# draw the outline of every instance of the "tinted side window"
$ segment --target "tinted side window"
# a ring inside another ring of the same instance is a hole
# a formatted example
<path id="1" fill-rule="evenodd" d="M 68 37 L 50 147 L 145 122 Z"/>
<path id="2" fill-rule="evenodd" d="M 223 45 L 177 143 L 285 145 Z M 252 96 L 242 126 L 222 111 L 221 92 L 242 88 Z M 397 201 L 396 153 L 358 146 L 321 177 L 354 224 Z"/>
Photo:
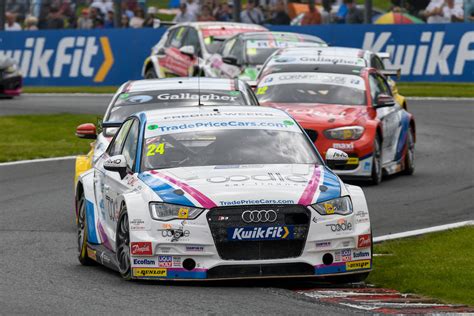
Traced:
<path id="1" fill-rule="evenodd" d="M 135 163 L 135 161 L 137 149 L 139 130 L 139 124 L 138 120 L 134 119 L 129 132 L 123 146 L 122 153 L 124 156 L 127 162 L 127 166 L 131 169 L 133 170 L 133 167 Z"/>
<path id="2" fill-rule="evenodd" d="M 379 70 L 384 70 L 385 68 L 383 63 L 381 59 L 375 55 L 372 58 L 372 67 L 373 67 Z"/>
<path id="3" fill-rule="evenodd" d="M 188 28 L 188 30 L 184 42 L 183 46 L 193 46 L 197 55 L 200 56 L 201 52 L 201 50 L 199 38 L 197 31 L 193 28 Z"/>
<path id="4" fill-rule="evenodd" d="M 185 27 L 181 27 L 175 31 L 171 39 L 170 46 L 178 49 L 184 45 L 182 45 L 184 37 L 184 36 L 186 32 L 186 28 Z"/>
<path id="5" fill-rule="evenodd" d="M 132 125 L 133 121 L 134 120 L 128 120 L 123 124 L 118 132 L 109 146 L 107 150 L 107 152 L 110 156 L 119 155 L 121 152 L 127 135 L 131 125 Z"/>
<path id="6" fill-rule="evenodd" d="M 377 76 L 377 80 L 379 88 L 380 91 L 384 94 L 391 95 L 391 90 L 386 81 L 382 76 L 378 75 Z"/>
<path id="7" fill-rule="evenodd" d="M 235 38 L 226 42 L 224 46 L 223 47 L 222 54 L 220 54 L 224 57 L 225 57 L 229 56 L 230 52 L 233 47 L 233 46 L 236 41 L 236 39 Z"/>
<path id="8" fill-rule="evenodd" d="M 238 63 L 241 64 L 243 61 L 243 44 L 241 41 L 237 41 L 230 51 L 229 56 L 231 56 L 237 58 Z"/>
<path id="9" fill-rule="evenodd" d="M 374 74 L 371 74 L 369 77 L 370 92 L 372 99 L 375 103 L 376 100 L 376 97 L 381 93 L 379 88 L 377 80 Z"/>

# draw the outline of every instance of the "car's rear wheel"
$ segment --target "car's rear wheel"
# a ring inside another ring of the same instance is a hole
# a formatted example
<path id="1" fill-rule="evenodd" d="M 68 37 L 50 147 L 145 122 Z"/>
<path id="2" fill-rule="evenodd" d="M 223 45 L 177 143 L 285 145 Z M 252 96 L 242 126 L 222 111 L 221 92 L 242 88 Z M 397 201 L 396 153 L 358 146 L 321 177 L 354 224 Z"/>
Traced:
<path id="1" fill-rule="evenodd" d="M 87 220 L 85 202 L 85 198 L 82 193 L 78 200 L 76 201 L 78 209 L 77 221 L 78 237 L 78 259 L 82 265 L 91 265 L 95 264 L 95 261 L 88 257 L 87 248 L 87 238 L 88 234 L 87 227 Z"/>
<path id="2" fill-rule="evenodd" d="M 383 170 L 382 163 L 383 162 L 382 157 L 382 150 L 380 138 L 379 136 L 376 136 L 374 143 L 373 150 L 372 172 L 370 179 L 372 184 L 377 185 L 382 181 Z"/>
<path id="3" fill-rule="evenodd" d="M 127 209 L 125 205 L 123 205 L 120 213 L 119 218 L 117 230 L 117 250 L 116 252 L 119 271 L 122 277 L 127 280 L 131 279 L 130 239 L 129 224 Z"/>
<path id="4" fill-rule="evenodd" d="M 148 69 L 145 74 L 145 79 L 154 79 L 158 78 L 158 77 L 153 67 L 152 67 Z"/>
<path id="5" fill-rule="evenodd" d="M 403 172 L 403 173 L 407 175 L 411 175 L 414 173 L 415 169 L 415 146 L 413 130 L 411 128 L 407 136 L 407 150 L 405 158 L 405 168 Z"/>

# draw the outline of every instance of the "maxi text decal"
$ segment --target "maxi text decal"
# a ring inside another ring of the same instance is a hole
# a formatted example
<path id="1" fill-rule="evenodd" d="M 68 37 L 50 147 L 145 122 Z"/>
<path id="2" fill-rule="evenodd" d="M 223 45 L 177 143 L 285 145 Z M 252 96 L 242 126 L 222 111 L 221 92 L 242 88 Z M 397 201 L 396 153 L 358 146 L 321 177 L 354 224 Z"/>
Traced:
<path id="1" fill-rule="evenodd" d="M 143 62 L 150 53 L 152 46 L 158 42 L 166 28 L 158 29 L 123 29 L 82 31 L 78 30 L 5 32 L 0 32 L 0 55 L 10 56 L 17 61 L 25 79 L 25 85 L 54 86 L 118 85 L 128 80 L 140 79 Z M 332 25 L 292 27 L 286 26 L 272 26 L 271 30 L 306 33 L 316 35 L 327 41 L 330 46 L 343 46 L 368 49 L 378 52 L 389 52 L 392 59 L 385 62 L 388 68 L 401 68 L 402 76 L 400 81 L 431 81 L 474 82 L 474 24 L 459 24 L 417 25 Z"/>

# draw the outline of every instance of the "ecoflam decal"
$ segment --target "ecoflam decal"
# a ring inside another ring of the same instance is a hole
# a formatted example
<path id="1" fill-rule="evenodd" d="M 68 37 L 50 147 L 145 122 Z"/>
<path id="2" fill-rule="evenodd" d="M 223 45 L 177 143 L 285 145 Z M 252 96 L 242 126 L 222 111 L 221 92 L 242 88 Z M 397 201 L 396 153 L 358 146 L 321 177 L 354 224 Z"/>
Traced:
<path id="1" fill-rule="evenodd" d="M 105 80 L 114 62 L 114 58 L 108 37 L 104 36 L 100 37 L 92 36 L 80 36 L 74 37 L 70 36 L 61 38 L 54 47 L 48 45 L 46 37 L 29 37 L 25 38 L 23 48 L 11 50 L 0 50 L 0 56 L 6 56 L 12 58 L 18 62 L 22 73 L 25 78 L 90 78 L 95 82 L 100 83 Z"/>

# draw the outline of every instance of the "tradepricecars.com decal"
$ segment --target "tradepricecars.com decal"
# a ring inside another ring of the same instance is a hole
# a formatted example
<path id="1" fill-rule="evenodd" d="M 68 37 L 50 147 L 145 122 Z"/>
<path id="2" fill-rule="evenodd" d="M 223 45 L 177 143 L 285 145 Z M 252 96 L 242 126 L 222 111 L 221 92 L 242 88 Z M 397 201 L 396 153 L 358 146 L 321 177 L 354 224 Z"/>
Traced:
<path id="1" fill-rule="evenodd" d="M 229 129 L 268 129 L 295 132 L 301 132 L 298 126 L 291 119 L 272 119 L 252 120 L 243 118 L 238 120 L 225 120 L 203 121 L 197 121 L 192 123 L 188 122 L 160 123 L 161 122 L 151 123 L 147 126 L 145 138 L 168 134 L 206 130 Z"/>

